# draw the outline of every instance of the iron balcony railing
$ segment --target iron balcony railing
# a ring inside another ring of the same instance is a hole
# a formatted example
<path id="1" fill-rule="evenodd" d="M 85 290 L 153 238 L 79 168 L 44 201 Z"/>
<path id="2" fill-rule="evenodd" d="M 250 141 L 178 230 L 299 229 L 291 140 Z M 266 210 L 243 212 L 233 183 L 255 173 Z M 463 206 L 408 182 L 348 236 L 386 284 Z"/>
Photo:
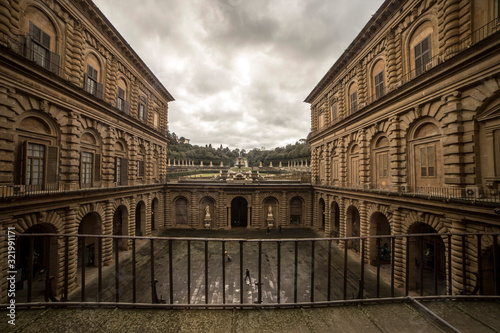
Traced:
<path id="1" fill-rule="evenodd" d="M 68 189 L 63 187 L 63 182 L 40 185 L 0 185 L 0 200 L 5 199 L 23 197 L 28 197 L 46 195 L 69 194 L 81 192 L 98 191 L 106 191 L 117 188 L 124 189 L 131 188 L 155 186 L 156 185 L 165 184 L 165 177 L 162 177 L 158 180 L 152 180 L 142 181 L 146 183 L 131 185 L 120 185 L 115 182 L 105 186 L 93 187 L 81 187 L 77 184 L 74 188 Z"/>
<path id="2" fill-rule="evenodd" d="M 418 187 L 414 187 L 405 185 L 400 186 L 396 189 L 382 186 L 378 187 L 371 184 L 357 184 L 333 185 L 326 185 L 327 181 L 314 184 L 313 185 L 318 188 L 353 191 L 378 193 L 387 195 L 422 198 L 430 200 L 441 200 L 449 202 L 454 201 L 460 202 L 481 203 L 485 203 L 489 204 L 494 203 L 500 203 L 500 191 L 492 189 L 477 188 L 443 187 L 430 186 Z"/>
<path id="3" fill-rule="evenodd" d="M 8 287 L 9 296 L 3 294 L 1 307 L 8 307 L 13 297 L 17 307 L 32 306 L 104 305 L 131 307 L 204 308 L 237 308 L 313 306 L 369 300 L 396 300 L 409 296 L 424 298 L 452 298 L 462 294 L 477 297 L 498 298 L 500 291 L 498 234 L 431 234 L 385 235 L 366 237 L 289 239 L 242 239 L 142 237 L 52 234 L 36 234 L 0 235 L 9 241 Z M 117 251 L 125 247 L 131 250 Z"/>

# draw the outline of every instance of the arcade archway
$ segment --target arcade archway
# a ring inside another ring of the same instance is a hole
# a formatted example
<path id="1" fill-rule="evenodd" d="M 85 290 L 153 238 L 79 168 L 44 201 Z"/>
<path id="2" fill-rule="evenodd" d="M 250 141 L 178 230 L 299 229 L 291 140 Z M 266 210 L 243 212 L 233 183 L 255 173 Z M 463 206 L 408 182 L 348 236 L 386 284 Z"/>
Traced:
<path id="1" fill-rule="evenodd" d="M 369 262 L 373 265 L 377 265 L 377 258 L 381 264 L 386 264 L 390 262 L 391 258 L 391 238 L 369 238 Z M 376 212 L 371 216 L 370 223 L 369 235 L 374 236 L 391 235 L 391 230 L 389 222 L 386 216 L 380 212 Z M 377 245 L 377 239 L 379 240 Z"/>
<path id="2" fill-rule="evenodd" d="M 336 237 L 340 237 L 340 209 L 338 203 L 334 201 L 331 205 L 330 214 L 330 232 L 331 236 Z"/>
<path id="3" fill-rule="evenodd" d="M 145 202 L 141 201 L 137 204 L 136 208 L 135 215 L 135 232 L 136 236 L 141 236 L 145 234 L 146 214 L 146 207 Z"/>
<path id="4" fill-rule="evenodd" d="M 116 209 L 116 210 L 113 216 L 113 235 L 121 236 L 124 235 L 128 235 L 128 213 L 126 208 L 123 204 Z M 123 239 L 118 241 L 119 245 L 119 250 L 127 250 L 128 246 L 128 240 Z M 115 252 L 118 249 L 114 248 Z"/>
<path id="5" fill-rule="evenodd" d="M 354 206 L 350 206 L 347 211 L 346 216 L 346 233 L 345 237 L 360 237 L 360 215 L 358 209 Z M 354 240 L 349 240 L 347 243 L 348 248 L 351 248 L 358 252 L 360 251 L 360 242 L 359 238 Z"/>
<path id="6" fill-rule="evenodd" d="M 248 204 L 246 199 L 242 197 L 235 197 L 231 202 L 231 227 L 247 227 L 248 221 Z"/>
<path id="7" fill-rule="evenodd" d="M 80 238 L 79 245 L 78 266 L 81 267 L 83 264 L 88 267 L 98 266 L 98 247 L 97 238 L 91 237 L 86 237 L 84 238 Z M 79 225 L 78 234 L 98 235 L 102 234 L 101 229 L 101 220 L 97 213 L 89 213 L 85 215 Z M 81 261 L 82 257 L 82 250 L 84 253 L 84 262 Z"/>

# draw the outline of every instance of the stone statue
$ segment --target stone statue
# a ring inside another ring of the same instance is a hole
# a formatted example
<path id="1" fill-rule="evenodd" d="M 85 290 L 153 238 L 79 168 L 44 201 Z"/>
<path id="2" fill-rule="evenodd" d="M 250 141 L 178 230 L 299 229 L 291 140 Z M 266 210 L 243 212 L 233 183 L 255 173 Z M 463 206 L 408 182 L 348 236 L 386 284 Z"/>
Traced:
<path id="1" fill-rule="evenodd" d="M 205 210 L 206 214 L 205 219 L 207 219 L 205 220 L 210 219 L 210 209 L 209 205 L 206 205 Z"/>
<path id="2" fill-rule="evenodd" d="M 268 218 L 273 218 L 273 210 L 271 205 L 269 205 L 268 208 Z"/>

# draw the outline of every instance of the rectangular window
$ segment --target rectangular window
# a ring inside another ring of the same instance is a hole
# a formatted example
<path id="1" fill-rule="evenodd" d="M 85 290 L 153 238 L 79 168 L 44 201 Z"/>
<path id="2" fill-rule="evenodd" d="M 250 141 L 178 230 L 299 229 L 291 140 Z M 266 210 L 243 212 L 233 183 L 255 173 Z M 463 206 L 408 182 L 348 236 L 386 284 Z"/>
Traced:
<path id="1" fill-rule="evenodd" d="M 153 125 L 155 128 L 159 128 L 159 116 L 158 112 L 153 112 Z"/>
<path id="2" fill-rule="evenodd" d="M 332 123 L 336 122 L 337 118 L 337 104 L 334 104 L 332 107 Z"/>
<path id="3" fill-rule="evenodd" d="M 45 153 L 46 147 L 43 145 L 32 143 L 28 143 L 27 150 L 26 180 L 26 185 L 44 185 L 45 158 Z"/>
<path id="4" fill-rule="evenodd" d="M 122 158 L 117 157 L 115 161 L 115 181 L 119 186 L 121 183 L 122 165 Z"/>
<path id="5" fill-rule="evenodd" d="M 388 154 L 386 153 L 382 153 L 378 155 L 378 159 L 377 164 L 378 174 L 379 178 L 387 178 L 388 176 Z"/>
<path id="6" fill-rule="evenodd" d="M 323 128 L 325 125 L 325 114 L 323 113 L 319 115 L 319 128 Z"/>
<path id="7" fill-rule="evenodd" d="M 385 95 L 385 88 L 384 75 L 384 71 L 379 72 L 381 73 L 376 74 L 374 78 L 375 82 L 375 89 L 376 99 L 378 99 Z"/>
<path id="8" fill-rule="evenodd" d="M 494 158 L 496 174 L 495 175 L 496 177 L 500 177 L 500 130 L 495 130 L 494 133 L 493 143 L 494 153 Z"/>
<path id="9" fill-rule="evenodd" d="M 431 146 L 421 147 L 420 149 L 420 153 L 421 161 L 420 159 L 421 167 L 420 165 L 421 171 L 421 176 L 424 177 L 434 177 L 436 176 L 435 153 L 435 146 L 433 145 Z"/>
<path id="10" fill-rule="evenodd" d="M 87 65 L 86 82 L 85 86 L 86 84 L 85 90 L 91 94 L 96 95 L 97 93 L 97 89 L 98 81 L 97 76 L 98 78 L 98 71 L 91 66 L 92 65 Z"/>
<path id="11" fill-rule="evenodd" d="M 122 111 L 124 111 L 125 97 L 125 92 L 122 88 L 118 87 L 117 104 L 117 108 Z"/>
<path id="12" fill-rule="evenodd" d="M 425 72 L 427 64 L 429 64 L 431 60 L 432 56 L 431 51 L 431 35 L 429 35 L 414 47 L 415 61 L 415 68 L 417 76 Z"/>
<path id="13" fill-rule="evenodd" d="M 86 152 L 82 152 L 81 159 L 82 159 L 81 164 L 81 184 L 84 185 L 90 186 L 92 183 L 92 176 L 93 168 L 94 154 L 92 153 Z"/>
<path id="14" fill-rule="evenodd" d="M 138 114 L 140 120 L 144 120 L 145 112 L 145 105 L 141 103 L 139 103 L 139 107 Z"/>
<path id="15" fill-rule="evenodd" d="M 357 90 L 350 95 L 350 100 L 351 114 L 357 112 L 357 106 L 358 108 L 357 101 Z"/>
<path id="16" fill-rule="evenodd" d="M 31 22 L 30 23 L 30 36 L 32 43 L 32 60 L 44 68 L 49 69 L 50 67 L 50 36 L 38 27 Z"/>

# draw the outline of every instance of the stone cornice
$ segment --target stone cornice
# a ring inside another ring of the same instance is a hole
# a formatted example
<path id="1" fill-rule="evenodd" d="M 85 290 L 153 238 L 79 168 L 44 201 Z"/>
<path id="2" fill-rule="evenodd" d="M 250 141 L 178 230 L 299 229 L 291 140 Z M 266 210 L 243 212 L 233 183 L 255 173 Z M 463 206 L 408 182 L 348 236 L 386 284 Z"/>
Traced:
<path id="1" fill-rule="evenodd" d="M 134 66 L 141 75 L 152 84 L 157 91 L 162 94 L 168 102 L 176 100 L 173 97 L 149 68 L 116 29 L 95 4 L 90 0 L 72 0 L 73 4 L 78 7 L 81 12 L 86 18 L 92 22 L 94 27 L 102 33 L 107 39 L 120 53 L 123 57 L 127 58 L 130 64 Z M 61 1 L 61 6 L 66 6 L 68 5 Z"/>
<path id="2" fill-rule="evenodd" d="M 332 78 L 336 76 L 355 56 L 373 36 L 379 29 L 391 16 L 403 1 L 401 0 L 386 0 L 372 17 L 353 41 L 331 68 L 328 71 L 303 102 L 312 103 L 315 97 L 328 85 Z"/>

